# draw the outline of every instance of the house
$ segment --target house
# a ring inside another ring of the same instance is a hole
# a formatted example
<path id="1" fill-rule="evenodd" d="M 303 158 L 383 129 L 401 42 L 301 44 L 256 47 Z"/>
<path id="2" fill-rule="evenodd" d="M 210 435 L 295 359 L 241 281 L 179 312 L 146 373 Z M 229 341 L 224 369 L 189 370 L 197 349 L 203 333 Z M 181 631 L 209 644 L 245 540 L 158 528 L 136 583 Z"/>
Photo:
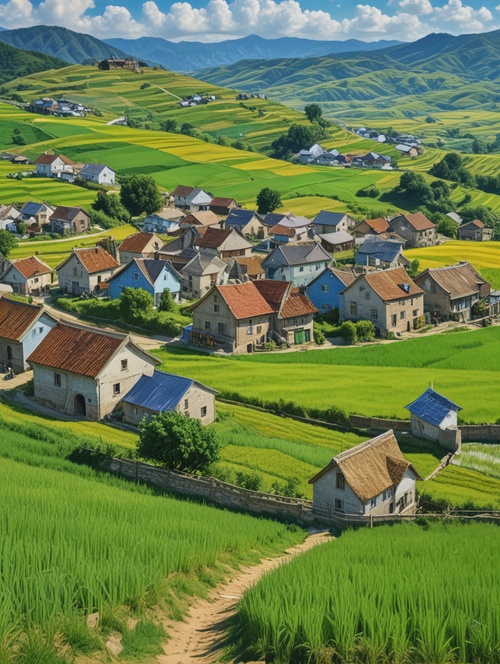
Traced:
<path id="1" fill-rule="evenodd" d="M 60 265 L 56 267 L 60 288 L 66 293 L 70 293 L 76 295 L 95 292 L 97 286 L 109 279 L 120 265 L 114 257 L 100 246 L 85 248 L 73 248 L 72 252 Z"/>
<path id="2" fill-rule="evenodd" d="M 262 262 L 262 266 L 265 270 L 267 279 L 287 281 L 293 281 L 295 286 L 302 286 L 307 284 L 325 268 L 331 262 L 332 256 L 320 245 L 316 243 L 306 245 L 288 245 L 279 246 L 274 249 L 266 256 Z"/>
<path id="3" fill-rule="evenodd" d="M 213 197 L 202 189 L 188 186 L 178 185 L 172 193 L 174 200 L 174 206 L 183 209 L 187 209 L 191 212 L 196 212 L 206 210 L 208 210 Z"/>
<path id="4" fill-rule="evenodd" d="M 115 185 L 116 172 L 107 166 L 99 164 L 85 164 L 79 173 L 79 177 L 83 180 L 103 185 Z"/>
<path id="5" fill-rule="evenodd" d="M 424 299 L 425 311 L 430 313 L 432 318 L 438 320 L 454 320 L 466 322 L 473 317 L 473 307 L 479 300 L 488 298 L 491 290 L 490 284 L 467 262 L 461 262 L 454 265 L 441 268 L 428 268 L 415 278 L 416 284 L 425 292 Z"/>
<path id="6" fill-rule="evenodd" d="M 38 203 L 29 201 L 21 208 L 20 215 L 20 219 L 23 221 L 35 220 L 38 226 L 41 226 L 49 223 L 49 220 L 55 209 L 49 206 L 45 203 Z"/>
<path id="7" fill-rule="evenodd" d="M 253 352 L 255 346 L 272 339 L 291 345 L 309 343 L 312 338 L 313 315 L 318 311 L 307 297 L 291 283 L 265 280 L 260 280 L 230 285 L 214 285 L 206 295 L 191 307 L 193 318 L 193 325 L 190 337 L 192 343 L 214 348 L 219 347 L 236 354 Z"/>
<path id="8" fill-rule="evenodd" d="M 231 198 L 213 197 L 209 205 L 209 209 L 215 214 L 227 217 L 233 209 L 237 208 L 238 206 L 235 200 Z"/>
<path id="9" fill-rule="evenodd" d="M 346 231 L 331 232 L 333 233 L 319 234 L 317 236 L 323 248 L 332 254 L 344 251 L 350 251 L 354 245 L 354 237 Z"/>
<path id="10" fill-rule="evenodd" d="M 314 279 L 307 285 L 305 293 L 320 313 L 334 309 L 338 309 L 343 312 L 343 298 L 340 294 L 344 289 L 354 281 L 356 274 L 351 271 L 338 269 L 328 266 Z"/>
<path id="11" fill-rule="evenodd" d="M 414 158 L 419 156 L 419 152 L 416 146 L 402 143 L 398 143 L 395 147 L 395 149 L 401 152 L 403 156 L 408 156 Z"/>
<path id="12" fill-rule="evenodd" d="M 493 229 L 488 227 L 480 220 L 476 219 L 467 223 L 463 223 L 458 229 L 458 240 L 484 241 L 488 241 L 492 240 L 493 233 Z"/>
<path id="13" fill-rule="evenodd" d="M 347 232 L 356 225 L 356 221 L 350 216 L 346 214 L 321 210 L 312 221 L 314 228 L 318 234 L 325 234 L 342 230 Z"/>
<path id="14" fill-rule="evenodd" d="M 105 331 L 67 322 L 59 322 L 47 335 L 27 359 L 33 370 L 34 396 L 36 400 L 47 406 L 67 414 L 85 417 L 91 420 L 100 420 L 111 412 L 143 375 L 151 376 L 156 365 L 161 364 L 158 360 L 135 344 L 128 335 Z"/>
<path id="15" fill-rule="evenodd" d="M 113 299 L 119 298 L 124 288 L 141 288 L 150 293 L 154 301 L 154 306 L 158 306 L 164 290 L 168 289 L 177 303 L 180 299 L 182 277 L 168 261 L 145 258 L 134 258 L 115 273 L 107 281 L 109 288 L 109 296 Z"/>
<path id="16" fill-rule="evenodd" d="M 52 282 L 52 269 L 45 263 L 35 256 L 31 256 L 25 258 L 8 261 L 8 265 L 2 275 L 0 275 L 0 282 L 10 285 L 15 293 L 20 293 L 24 295 L 33 295 L 37 296 L 44 292 L 49 290 Z"/>
<path id="17" fill-rule="evenodd" d="M 155 252 L 159 251 L 163 245 L 162 241 L 155 233 L 139 232 L 126 237 L 119 246 L 119 252 L 120 262 L 123 266 L 136 258 L 154 258 Z"/>
<path id="18" fill-rule="evenodd" d="M 310 240 L 309 239 L 308 230 L 308 226 L 292 227 L 279 223 L 269 229 L 269 234 L 274 242 L 277 244 L 294 244 Z"/>
<path id="19" fill-rule="evenodd" d="M 123 69 L 133 71 L 139 68 L 139 63 L 131 58 L 120 59 L 116 58 L 110 58 L 103 60 L 98 63 L 98 68 L 102 70 L 108 71 L 114 69 Z"/>
<path id="20" fill-rule="evenodd" d="M 162 210 L 148 215 L 144 218 L 144 231 L 152 233 L 171 233 L 179 229 L 180 224 L 186 216 L 185 212 L 176 208 L 166 208 Z"/>
<path id="21" fill-rule="evenodd" d="M 209 227 L 203 235 L 195 243 L 195 248 L 207 254 L 217 256 L 223 260 L 235 257 L 249 257 L 254 246 L 234 229 L 224 229 Z"/>
<path id="22" fill-rule="evenodd" d="M 398 335 L 404 332 L 408 332 L 420 325 L 424 311 L 424 292 L 408 275 L 404 267 L 366 273 L 359 276 L 340 293 L 343 297 L 344 309 L 340 319 L 355 320 L 370 320 L 379 331 L 382 336 L 386 336 L 390 332 Z"/>
<path id="23" fill-rule="evenodd" d="M 268 228 L 270 228 L 277 224 L 279 224 L 285 219 L 289 217 L 291 213 L 282 213 L 268 212 L 264 217 L 262 221 L 264 225 Z"/>
<path id="24" fill-rule="evenodd" d="M 176 411 L 195 419 L 199 419 L 205 426 L 215 421 L 215 396 L 219 392 L 194 380 L 165 372 L 154 370 L 152 375 L 143 375 L 122 399 L 124 422 L 137 426 L 144 417 L 153 417 L 159 413 Z"/>
<path id="25" fill-rule="evenodd" d="M 180 270 L 182 278 L 182 296 L 185 298 L 199 298 L 206 294 L 214 284 L 218 282 L 227 266 L 228 265 L 217 256 L 211 253 L 199 252 Z"/>
<path id="26" fill-rule="evenodd" d="M 397 267 L 401 265 L 408 265 L 409 261 L 403 256 L 402 250 L 403 244 L 396 240 L 385 240 L 376 235 L 367 235 L 365 240 L 359 247 L 356 253 L 355 260 L 355 264 L 368 267 L 374 267 L 383 269 Z"/>
<path id="27" fill-rule="evenodd" d="M 12 300 L 4 296 L 0 298 L 0 365 L 3 371 L 10 367 L 16 373 L 20 373 L 29 369 L 26 359 L 35 349 L 53 327 L 57 324 L 57 320 L 41 306 Z"/>
<path id="28" fill-rule="evenodd" d="M 253 255 L 246 257 L 235 257 L 232 262 L 236 263 L 241 267 L 243 275 L 247 275 L 250 280 L 259 280 L 265 278 L 265 271 L 262 265 L 262 259 L 258 256 Z"/>
<path id="29" fill-rule="evenodd" d="M 222 223 L 219 217 L 209 210 L 205 210 L 198 212 L 193 212 L 189 214 L 183 219 L 179 225 L 179 229 L 184 229 L 190 226 L 214 226 L 220 228 Z"/>
<path id="30" fill-rule="evenodd" d="M 411 463 L 402 454 L 392 429 L 380 435 L 343 452 L 333 457 L 329 464 L 309 481 L 313 486 L 313 511 L 320 514 L 359 515 L 414 514 L 416 510 L 416 481 L 423 479 Z"/>
<path id="31" fill-rule="evenodd" d="M 226 229 L 234 228 L 236 230 L 243 236 L 250 239 L 267 237 L 267 227 L 263 224 L 262 219 L 255 211 L 237 208 L 232 210 L 226 219 L 225 224 Z"/>
<path id="32" fill-rule="evenodd" d="M 446 439 L 442 434 L 446 431 L 458 431 L 458 411 L 463 409 L 456 404 L 435 391 L 429 387 L 422 395 L 405 407 L 410 413 L 410 419 L 411 433 L 416 437 L 443 443 Z"/>
<path id="33" fill-rule="evenodd" d="M 63 155 L 56 155 L 44 153 L 35 161 L 36 167 L 36 173 L 38 176 L 49 177 L 58 177 L 63 171 L 72 172 L 75 165 L 73 161 Z"/>
<path id="34" fill-rule="evenodd" d="M 351 231 L 352 235 L 356 238 L 361 238 L 371 234 L 376 235 L 386 232 L 389 228 L 389 223 L 385 219 L 381 218 L 374 218 L 376 219 L 365 220 L 361 221 L 353 227 Z"/>
<path id="35" fill-rule="evenodd" d="M 77 207 L 57 206 L 49 219 L 50 223 L 51 232 L 70 235 L 82 233 L 88 230 L 91 225 L 90 216 L 83 208 Z"/>
<path id="36" fill-rule="evenodd" d="M 436 241 L 436 227 L 421 211 L 413 214 L 402 214 L 391 220 L 390 225 L 391 229 L 399 234 L 407 241 L 408 247 L 416 248 L 435 245 Z"/>

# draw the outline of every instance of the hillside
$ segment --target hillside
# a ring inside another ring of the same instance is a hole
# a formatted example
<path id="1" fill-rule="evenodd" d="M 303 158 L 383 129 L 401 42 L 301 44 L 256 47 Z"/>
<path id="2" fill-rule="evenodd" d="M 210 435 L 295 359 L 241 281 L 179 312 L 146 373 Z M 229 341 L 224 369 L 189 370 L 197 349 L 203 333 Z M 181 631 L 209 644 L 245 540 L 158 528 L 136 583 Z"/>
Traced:
<path id="1" fill-rule="evenodd" d="M 59 58 L 46 55 L 42 52 L 22 50 L 0 42 L 0 60 L 2 63 L 0 70 L 0 84 L 38 72 L 63 68 L 68 64 Z"/>
<path id="2" fill-rule="evenodd" d="M 77 33 L 62 27 L 52 26 L 35 26 L 27 28 L 0 31 L 0 41 L 18 48 L 33 50 L 64 60 L 68 63 L 82 63 L 88 60 L 99 60 L 111 57 L 123 58 L 127 56 L 124 52 L 89 35 Z"/>
<path id="3" fill-rule="evenodd" d="M 133 40 L 117 38 L 105 40 L 105 42 L 140 59 L 159 64 L 171 70 L 184 72 L 230 64 L 242 60 L 285 58 L 299 58 L 319 56 L 336 53 L 371 51 L 389 47 L 401 42 L 383 40 L 372 42 L 365 42 L 354 39 L 343 41 L 319 41 L 306 39 L 285 37 L 277 39 L 265 39 L 256 35 L 251 35 L 244 38 L 211 43 L 184 41 L 176 43 L 161 38 L 145 37 Z"/>

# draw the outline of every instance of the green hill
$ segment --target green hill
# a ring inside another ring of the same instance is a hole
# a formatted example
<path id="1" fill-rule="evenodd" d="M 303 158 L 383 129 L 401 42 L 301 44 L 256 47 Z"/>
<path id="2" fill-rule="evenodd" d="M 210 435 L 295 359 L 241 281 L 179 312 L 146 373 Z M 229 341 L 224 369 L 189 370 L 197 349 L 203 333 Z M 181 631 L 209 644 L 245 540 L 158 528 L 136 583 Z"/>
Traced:
<path id="1" fill-rule="evenodd" d="M 38 72 L 57 69 L 67 66 L 67 62 L 55 57 L 48 56 L 40 52 L 23 50 L 0 42 L 0 60 L 2 63 L 0 70 L 0 84 Z"/>

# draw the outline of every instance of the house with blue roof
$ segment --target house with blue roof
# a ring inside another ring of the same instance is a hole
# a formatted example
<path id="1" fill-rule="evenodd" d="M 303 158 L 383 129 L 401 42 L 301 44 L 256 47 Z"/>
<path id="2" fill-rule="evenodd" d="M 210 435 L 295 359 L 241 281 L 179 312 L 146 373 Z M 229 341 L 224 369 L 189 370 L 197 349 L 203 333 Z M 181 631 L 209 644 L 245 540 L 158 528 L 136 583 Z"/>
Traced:
<path id="1" fill-rule="evenodd" d="M 374 267 L 382 269 L 393 268 L 409 265 L 410 261 L 403 255 L 403 246 L 402 242 L 395 240 L 385 240 L 375 235 L 368 235 L 357 251 L 355 258 L 355 264 L 368 267 Z"/>
<path id="2" fill-rule="evenodd" d="M 422 395 L 405 407 L 410 413 L 411 433 L 417 437 L 437 442 L 449 448 L 449 439 L 459 439 L 451 447 L 456 450 L 460 445 L 460 432 L 458 428 L 458 412 L 463 409 L 458 405 L 429 387 Z M 444 433 L 448 432 L 451 436 Z"/>
<path id="3" fill-rule="evenodd" d="M 83 180 L 105 185 L 115 185 L 116 172 L 104 164 L 93 164 L 85 164 L 78 176 Z"/>
<path id="4" fill-rule="evenodd" d="M 246 210 L 237 208 L 232 210 L 226 219 L 225 226 L 226 229 L 235 229 L 243 236 L 247 238 L 261 238 L 263 239 L 267 237 L 267 227 L 263 222 L 262 217 L 252 210 Z"/>
<path id="5" fill-rule="evenodd" d="M 129 391 L 122 400 L 124 421 L 137 427 L 144 417 L 153 417 L 162 412 L 171 412 L 176 411 L 192 418 L 198 419 L 205 425 L 212 423 L 215 419 L 215 395 L 219 392 L 194 380 L 165 372 L 155 370 L 152 376 L 143 375 L 139 380 Z"/>
<path id="6" fill-rule="evenodd" d="M 55 209 L 45 203 L 40 203 L 29 201 L 21 208 L 20 215 L 20 220 L 27 222 L 31 222 L 35 219 L 36 224 L 40 226 L 49 223 L 49 219 Z"/>
<path id="7" fill-rule="evenodd" d="M 124 288 L 142 288 L 153 296 L 155 307 L 159 304 L 163 291 L 168 288 L 176 302 L 180 301 L 181 287 L 181 276 L 173 267 L 169 261 L 149 259 L 141 259 L 135 258 L 107 280 L 109 288 L 109 296 L 113 299 L 119 298 Z"/>
<path id="8" fill-rule="evenodd" d="M 336 308 L 340 311 L 344 308 L 342 291 L 353 282 L 356 277 L 354 273 L 348 270 L 341 270 L 328 266 L 314 279 L 306 286 L 306 295 L 320 312 L 318 313 L 324 313 Z"/>

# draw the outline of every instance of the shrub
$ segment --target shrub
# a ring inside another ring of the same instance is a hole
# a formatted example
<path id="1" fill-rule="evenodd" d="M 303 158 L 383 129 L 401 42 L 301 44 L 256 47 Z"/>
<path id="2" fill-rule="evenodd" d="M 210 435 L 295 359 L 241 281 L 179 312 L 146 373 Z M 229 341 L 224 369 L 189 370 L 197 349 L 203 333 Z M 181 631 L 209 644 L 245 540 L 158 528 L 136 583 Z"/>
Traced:
<path id="1" fill-rule="evenodd" d="M 321 330 L 315 329 L 313 334 L 314 340 L 314 342 L 318 345 L 324 345 L 326 339 L 324 334 Z"/>
<path id="2" fill-rule="evenodd" d="M 167 287 L 162 293 L 158 307 L 158 311 L 169 312 L 178 312 L 178 306 L 174 300 L 169 289 Z"/>
<path id="3" fill-rule="evenodd" d="M 355 327 L 358 341 L 372 341 L 375 337 L 375 328 L 374 324 L 370 321 L 366 320 L 361 320 L 356 322 Z"/>
<path id="4" fill-rule="evenodd" d="M 357 331 L 355 323 L 351 321 L 345 321 L 340 328 L 340 335 L 350 344 L 355 344 L 357 341 Z"/>
<path id="5" fill-rule="evenodd" d="M 90 219 L 92 225 L 100 227 L 107 230 L 115 227 L 121 225 L 122 222 L 118 219 L 107 215 L 103 211 L 91 209 L 89 213 Z"/>
<path id="6" fill-rule="evenodd" d="M 255 471 L 251 472 L 237 471 L 235 477 L 235 481 L 237 485 L 243 488 L 255 491 L 260 491 L 262 484 L 262 476 Z"/>
<path id="7" fill-rule="evenodd" d="M 414 320 L 414 329 L 417 330 L 422 329 L 425 325 L 425 315 L 417 316 Z"/>

